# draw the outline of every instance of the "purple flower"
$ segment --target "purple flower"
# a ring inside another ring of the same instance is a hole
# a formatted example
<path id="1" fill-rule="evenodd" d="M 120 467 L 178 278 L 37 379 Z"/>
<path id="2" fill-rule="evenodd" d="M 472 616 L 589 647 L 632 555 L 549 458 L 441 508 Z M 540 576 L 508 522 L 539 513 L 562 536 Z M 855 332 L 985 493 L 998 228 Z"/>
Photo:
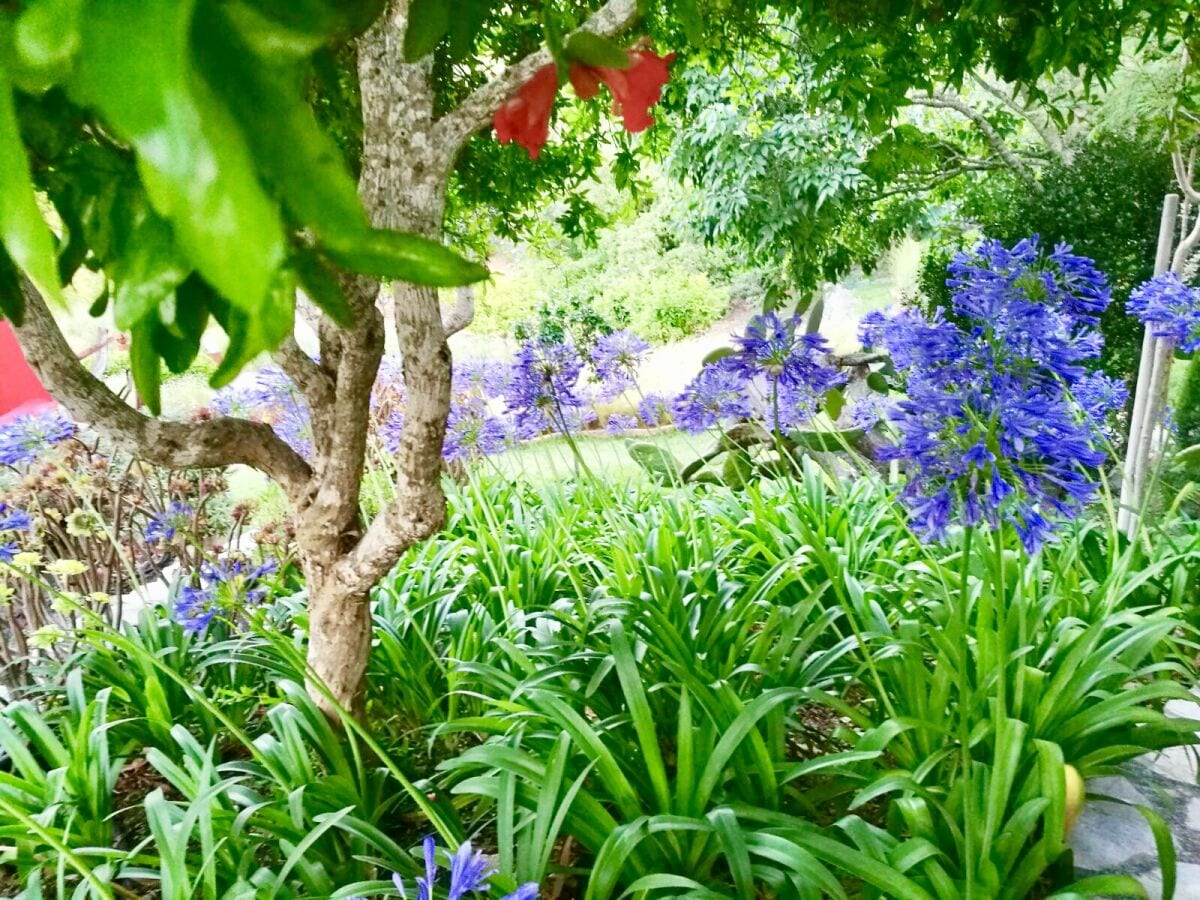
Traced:
<path id="1" fill-rule="evenodd" d="M 405 419 L 402 410 L 393 410 L 378 428 L 378 435 L 384 450 L 390 454 L 398 454 Z"/>
<path id="2" fill-rule="evenodd" d="M 482 401 L 455 404 L 451 409 L 447 421 L 446 431 L 442 449 L 443 458 L 452 462 L 493 455 L 507 449 L 508 434 L 504 423 L 489 412 Z"/>
<path id="3" fill-rule="evenodd" d="M 10 564 L 20 549 L 17 543 L 13 541 L 0 543 L 0 563 Z"/>
<path id="4" fill-rule="evenodd" d="M 638 405 L 638 414 L 643 423 L 651 428 L 670 420 L 671 414 L 670 401 L 665 396 L 655 393 L 651 393 L 646 395 Z"/>
<path id="5" fill-rule="evenodd" d="M 44 450 L 73 436 L 77 432 L 74 424 L 54 410 L 19 416 L 0 427 L 0 465 L 13 466 L 35 462 Z"/>
<path id="6" fill-rule="evenodd" d="M 173 608 L 175 617 L 189 634 L 198 634 L 206 629 L 218 612 L 218 607 L 213 601 L 212 593 L 210 589 L 183 584 L 180 588 Z"/>
<path id="7" fill-rule="evenodd" d="M 1113 417 L 1126 406 L 1129 395 L 1128 388 L 1124 381 L 1098 372 L 1082 377 L 1072 386 L 1071 393 L 1074 399 L 1093 422 L 1098 431 L 1111 438 L 1113 434 Z"/>
<path id="8" fill-rule="evenodd" d="M 471 841 L 465 841 L 451 859 L 447 900 L 460 900 L 470 893 L 485 893 L 491 890 L 487 880 L 498 872 L 481 851 L 474 851 Z M 423 840 L 425 874 L 416 878 L 417 891 L 416 900 L 431 900 L 438 875 L 438 867 L 436 863 L 436 841 L 430 836 Z M 538 886 L 534 883 L 525 883 L 514 892 L 504 896 L 501 900 L 537 900 Z M 393 882 L 400 897 L 407 897 L 404 881 L 400 874 L 393 874 Z"/>
<path id="9" fill-rule="evenodd" d="M 249 389 L 230 385 L 217 391 L 214 395 L 209 405 L 212 410 L 223 415 L 253 420 L 258 420 L 259 408 L 257 404 L 257 396 Z"/>
<path id="10" fill-rule="evenodd" d="M 1091 264 L 1058 247 L 1049 260 L 1038 255 L 1036 241 L 1023 241 L 1010 251 L 989 241 L 972 254 L 961 254 L 950 266 L 955 312 L 965 321 L 961 327 L 937 312 L 928 318 L 909 310 L 893 317 L 865 317 L 862 329 L 865 342 L 886 349 L 907 383 L 907 396 L 888 413 L 897 433 L 895 444 L 880 451 L 880 458 L 904 461 L 908 480 L 900 497 L 909 510 L 914 529 L 926 540 L 941 539 L 953 521 L 996 529 L 1011 524 L 1028 552 L 1035 552 L 1053 533 L 1051 516 L 1074 517 L 1093 499 L 1099 487 L 1092 470 L 1107 459 L 1095 446 L 1103 436 L 1099 420 L 1108 414 L 1119 394 L 1115 385 L 1085 374 L 1084 363 L 1097 356 L 1100 346 L 1093 325 L 1107 301 L 1107 289 Z"/>
<path id="11" fill-rule="evenodd" d="M 227 620 L 231 620 L 248 605 L 260 603 L 270 594 L 270 587 L 262 580 L 278 570 L 277 562 L 272 559 L 256 566 L 242 557 L 231 557 L 221 561 L 203 563 L 197 584 L 186 584 L 180 587 L 174 606 L 175 617 L 189 633 L 201 633 L 218 615 Z"/>
<path id="12" fill-rule="evenodd" d="M 502 397 L 509 378 L 510 366 L 502 362 L 480 357 L 471 357 L 454 363 L 453 370 L 453 394 L 460 395 L 468 394 L 489 399 Z"/>
<path id="13" fill-rule="evenodd" d="M 519 434 L 531 436 L 550 427 L 568 434 L 572 426 L 567 410 L 577 410 L 585 404 L 580 396 L 578 383 L 583 364 L 576 350 L 568 344 L 532 341 L 526 342 L 515 357 L 511 379 L 504 394 L 508 410 L 514 414 Z"/>
<path id="14" fill-rule="evenodd" d="M 0 500 L 0 533 L 9 532 L 22 532 L 32 530 L 32 518 L 27 512 L 12 507 L 7 503 Z"/>
<path id="15" fill-rule="evenodd" d="M 842 374 L 827 363 L 831 348 L 820 334 L 804 334 L 801 330 L 801 320 L 796 315 L 783 320 L 773 312 L 753 317 L 747 326 L 745 334 L 734 338 L 740 351 L 722 360 L 723 364 L 740 372 L 747 378 L 765 375 L 770 382 L 795 388 L 803 387 L 816 394 L 821 394 L 844 381 Z"/>
<path id="16" fill-rule="evenodd" d="M 620 330 L 600 337 L 590 355 L 597 375 L 606 388 L 606 395 L 610 398 L 615 397 L 636 385 L 637 371 L 650 348 L 650 344 L 629 330 Z"/>
<path id="17" fill-rule="evenodd" d="M 608 417 L 605 428 L 607 434 L 614 435 L 619 435 L 638 426 L 638 419 L 631 415 L 621 414 L 613 414 Z"/>
<path id="18" fill-rule="evenodd" d="M 153 515 L 144 530 L 144 540 L 150 544 L 164 543 L 173 539 L 179 531 L 189 531 L 193 525 L 194 511 L 189 505 L 180 501 L 172 501 L 167 508 Z"/>
<path id="19" fill-rule="evenodd" d="M 1140 286 L 1132 292 L 1126 304 L 1126 311 L 1136 316 L 1154 331 L 1155 336 L 1173 341 L 1177 348 L 1184 352 L 1192 352 L 1200 348 L 1200 290 L 1186 285 L 1173 273 L 1165 273 L 1154 278 Z"/>
<path id="20" fill-rule="evenodd" d="M 673 410 L 675 421 L 681 429 L 693 433 L 700 433 L 717 425 L 721 420 L 748 418 L 751 413 L 747 389 L 747 380 L 743 374 L 719 363 L 711 363 L 704 366 L 700 373 L 674 401 Z"/>

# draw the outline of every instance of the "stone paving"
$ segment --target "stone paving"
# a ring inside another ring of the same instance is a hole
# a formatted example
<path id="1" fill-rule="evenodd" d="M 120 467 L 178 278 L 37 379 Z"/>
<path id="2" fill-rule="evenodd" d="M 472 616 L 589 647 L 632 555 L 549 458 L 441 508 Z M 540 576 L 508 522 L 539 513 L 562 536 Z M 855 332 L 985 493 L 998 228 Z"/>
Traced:
<path id="1" fill-rule="evenodd" d="M 1125 765 L 1120 776 L 1092 779 L 1087 784 L 1088 793 L 1109 796 L 1131 803 L 1150 807 L 1164 817 L 1170 826 L 1177 855 L 1175 900 L 1200 900 L 1200 783 L 1197 747 L 1180 747 L 1136 759 Z M 1162 881 L 1154 840 L 1148 824 L 1136 807 L 1089 798 L 1071 837 L 1077 871 L 1086 872 L 1122 872 L 1138 877 L 1152 900 L 1162 898 Z M 1200 720 L 1200 702 L 1169 701 L 1166 710 L 1170 715 Z"/>

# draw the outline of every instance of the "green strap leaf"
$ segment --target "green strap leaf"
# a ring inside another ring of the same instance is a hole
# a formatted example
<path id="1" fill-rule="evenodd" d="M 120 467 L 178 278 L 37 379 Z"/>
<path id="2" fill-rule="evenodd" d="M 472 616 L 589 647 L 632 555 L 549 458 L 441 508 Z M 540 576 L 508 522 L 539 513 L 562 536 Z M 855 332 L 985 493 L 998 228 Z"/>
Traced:
<path id="1" fill-rule="evenodd" d="M 285 236 L 278 208 L 262 188 L 243 135 L 236 122 L 191 68 L 192 51 L 191 34 L 194 0 L 150 0 L 132 5 L 118 0 L 90 0 L 83 8 L 82 30 L 85 38 L 69 88 L 76 101 L 96 108 L 115 132 L 134 148 L 141 178 L 153 207 L 172 224 L 178 244 L 198 270 L 225 297 L 247 315 L 261 316 L 285 256 Z"/>
<path id="2" fill-rule="evenodd" d="M 20 135 L 13 103 L 12 85 L 0 67 L 0 239 L 9 256 L 43 295 L 61 305 L 64 301 L 59 282 L 54 238 L 40 212 L 30 174 L 29 164 Z M 21 306 L 18 294 L 15 306 Z"/>

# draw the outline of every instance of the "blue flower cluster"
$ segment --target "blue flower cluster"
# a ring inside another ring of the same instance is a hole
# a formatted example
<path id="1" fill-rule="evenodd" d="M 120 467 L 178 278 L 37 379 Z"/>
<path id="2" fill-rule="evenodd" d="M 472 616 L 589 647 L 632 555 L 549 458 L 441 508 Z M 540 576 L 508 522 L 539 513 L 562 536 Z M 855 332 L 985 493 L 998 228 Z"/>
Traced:
<path id="1" fill-rule="evenodd" d="M 599 338 L 591 354 L 595 371 L 601 385 L 600 398 L 606 400 L 614 399 L 625 392 L 636 388 L 638 371 L 650 348 L 650 344 L 629 330 L 619 330 Z"/>
<path id="2" fill-rule="evenodd" d="M 447 900 L 461 900 L 471 893 L 487 893 L 490 889 L 489 879 L 499 871 L 489 863 L 483 852 L 474 850 L 470 841 L 465 841 L 451 859 L 449 874 L 449 882 L 446 895 Z M 423 840 L 423 851 L 425 874 L 416 878 L 416 900 L 434 900 L 434 890 L 440 873 L 436 860 L 436 841 L 430 836 Z M 536 883 L 530 882 L 522 885 L 515 891 L 504 896 L 499 900 L 537 900 L 539 889 Z M 408 898 L 404 879 L 398 874 L 394 874 L 392 880 L 399 897 Z M 350 900 L 363 900 L 363 898 L 350 898 Z"/>
<path id="3" fill-rule="evenodd" d="M 19 551 L 19 546 L 13 536 L 18 533 L 29 532 L 32 528 L 32 518 L 27 512 L 14 508 L 4 501 L 0 501 L 0 563 L 10 563 Z"/>
<path id="4" fill-rule="evenodd" d="M 821 335 L 803 333 L 800 319 L 795 316 L 783 319 L 773 312 L 753 317 L 743 335 L 735 337 L 737 351 L 705 366 L 674 403 L 673 412 L 679 428 L 695 433 L 707 430 L 721 422 L 760 415 L 775 430 L 797 427 L 811 420 L 818 410 L 824 394 L 845 381 L 841 372 L 829 363 L 830 347 Z"/>
<path id="5" fill-rule="evenodd" d="M 1164 273 L 1143 284 L 1132 292 L 1126 304 L 1126 311 L 1136 316 L 1153 329 L 1155 336 L 1172 341 L 1179 350 L 1190 353 L 1200 348 L 1200 289 L 1185 285 L 1175 273 Z"/>
<path id="6" fill-rule="evenodd" d="M 47 411 L 15 417 L 0 427 L 0 465 L 16 466 L 29 464 L 37 460 L 45 450 L 73 436 L 77 432 L 74 424 L 56 411 Z"/>
<path id="7" fill-rule="evenodd" d="M 586 406 L 580 382 L 584 362 L 571 344 L 532 340 L 525 343 L 515 356 L 511 376 L 505 394 L 508 411 L 513 414 L 516 432 L 521 437 L 532 437 L 551 429 L 569 434 L 580 420 L 578 412 Z"/>
<path id="8" fill-rule="evenodd" d="M 196 634 L 205 630 L 217 616 L 231 621 L 244 607 L 262 602 L 269 595 L 270 587 L 263 580 L 278 570 L 277 561 L 269 560 L 256 566 L 243 558 L 237 557 L 214 562 L 206 562 L 201 567 L 198 584 L 185 584 L 180 587 L 173 607 L 175 616 L 187 632 Z"/>
<path id="9" fill-rule="evenodd" d="M 949 269 L 953 309 L 964 324 L 954 324 L 938 311 L 928 317 L 910 310 L 888 317 L 875 313 L 862 320 L 862 343 L 887 350 L 907 383 L 907 397 L 888 413 L 898 435 L 895 444 L 880 451 L 880 458 L 903 461 L 909 478 L 901 495 L 917 532 L 927 540 L 941 539 L 953 523 L 999 528 L 1007 522 L 1015 528 L 1026 550 L 1033 553 L 1051 536 L 1053 516 L 1074 517 L 1095 497 L 1099 486 L 1093 470 L 1107 459 L 1101 448 L 1108 420 L 1125 399 L 1123 388 L 1105 376 L 1087 375 L 1086 364 L 1098 355 L 1101 343 L 1094 326 L 1110 300 L 1108 287 L 1091 262 L 1060 245 L 1047 255 L 1034 237 L 1009 249 L 994 241 L 983 242 L 974 252 L 958 254 Z"/>
<path id="10" fill-rule="evenodd" d="M 150 544 L 166 543 L 175 538 L 177 534 L 187 535 L 193 529 L 195 513 L 191 506 L 181 501 L 172 501 L 166 508 L 154 514 L 148 522 L 143 534 L 145 541 Z"/>

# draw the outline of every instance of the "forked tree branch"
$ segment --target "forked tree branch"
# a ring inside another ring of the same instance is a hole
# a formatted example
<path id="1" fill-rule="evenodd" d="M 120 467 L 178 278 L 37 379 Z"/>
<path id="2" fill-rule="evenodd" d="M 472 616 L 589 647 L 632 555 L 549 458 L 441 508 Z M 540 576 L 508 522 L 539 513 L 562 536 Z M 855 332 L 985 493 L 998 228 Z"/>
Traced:
<path id="1" fill-rule="evenodd" d="M 972 107 L 960 98 L 941 91 L 936 91 L 928 94 L 918 93 L 911 96 L 912 102 L 929 107 L 953 110 L 973 122 L 988 143 L 1002 160 L 1017 174 L 1031 184 L 1036 183 L 1027 164 L 1012 151 L 984 114 Z"/>
<path id="2" fill-rule="evenodd" d="M 434 129 L 434 147 L 443 147 L 450 156 L 456 156 L 466 142 L 474 133 L 487 126 L 496 110 L 507 99 L 539 69 L 552 61 L 550 52 L 543 48 L 508 67 L 493 79 L 480 87 L 467 97 L 453 110 L 438 120 Z M 606 4 L 590 17 L 579 30 L 591 32 L 606 37 L 615 37 L 630 29 L 639 18 L 637 0 L 609 0 Z"/>
<path id="3" fill-rule="evenodd" d="M 117 447 L 150 463 L 169 468 L 210 468 L 241 464 L 256 468 L 278 482 L 293 502 L 303 503 L 312 473 L 307 463 L 266 425 L 228 416 L 194 423 L 171 422 L 152 418 L 135 411 L 78 361 L 38 292 L 26 279 L 21 279 L 25 311 L 24 323 L 13 327 L 26 357 L 47 389 L 77 419 L 91 425 Z"/>

